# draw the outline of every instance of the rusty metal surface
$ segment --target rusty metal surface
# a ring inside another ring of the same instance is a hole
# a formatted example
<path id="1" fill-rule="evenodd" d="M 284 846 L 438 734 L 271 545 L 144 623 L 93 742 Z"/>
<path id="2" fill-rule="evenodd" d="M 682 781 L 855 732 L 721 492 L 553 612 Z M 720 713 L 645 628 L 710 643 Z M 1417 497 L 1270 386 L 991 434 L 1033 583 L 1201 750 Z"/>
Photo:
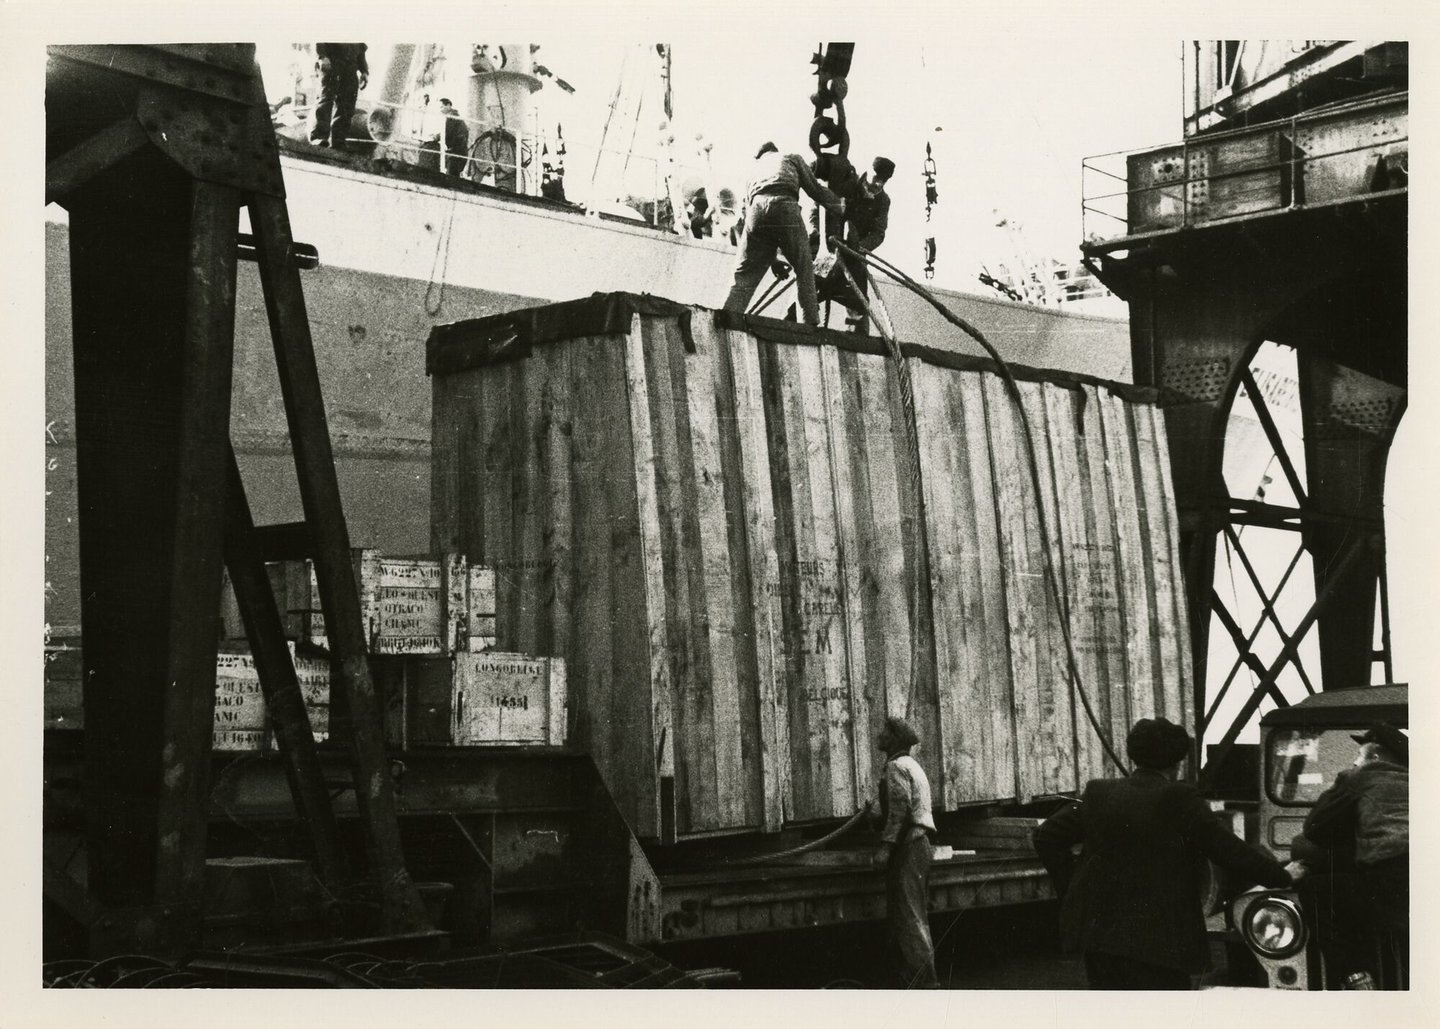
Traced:
<path id="1" fill-rule="evenodd" d="M 99 128 L 96 118 L 121 112 L 138 122 L 149 142 L 195 178 L 275 197 L 285 196 L 278 149 L 252 45 L 197 44 L 168 46 L 61 45 L 48 47 L 51 68 L 47 82 L 47 155 L 51 159 L 65 155 Z"/>
<path id="2" fill-rule="evenodd" d="M 659 876 L 659 899 L 649 907 L 648 918 L 636 926 L 639 943 L 669 942 L 881 920 L 885 917 L 885 883 L 882 869 L 852 864 L 810 865 L 730 869 Z M 935 862 L 930 871 L 930 912 L 935 913 L 1042 900 L 1054 896 L 1048 878 L 1037 857 L 1017 851 L 992 851 Z"/>

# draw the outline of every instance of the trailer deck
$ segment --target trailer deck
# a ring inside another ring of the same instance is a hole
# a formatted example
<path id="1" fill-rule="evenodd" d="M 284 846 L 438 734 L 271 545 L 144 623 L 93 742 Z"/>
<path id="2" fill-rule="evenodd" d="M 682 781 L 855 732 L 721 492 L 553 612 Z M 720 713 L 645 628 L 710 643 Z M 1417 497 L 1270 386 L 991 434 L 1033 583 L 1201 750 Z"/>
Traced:
<path id="1" fill-rule="evenodd" d="M 646 931 L 634 943 L 672 942 L 780 930 L 880 920 L 885 917 L 885 886 L 883 870 L 869 862 L 872 847 L 815 852 L 792 864 L 738 868 L 721 866 L 701 871 L 668 874 L 659 876 L 659 896 Z M 1054 896 L 1045 872 L 1034 853 L 1012 849 L 979 851 L 934 862 L 930 875 L 930 911 L 936 913 L 1037 901 Z"/>

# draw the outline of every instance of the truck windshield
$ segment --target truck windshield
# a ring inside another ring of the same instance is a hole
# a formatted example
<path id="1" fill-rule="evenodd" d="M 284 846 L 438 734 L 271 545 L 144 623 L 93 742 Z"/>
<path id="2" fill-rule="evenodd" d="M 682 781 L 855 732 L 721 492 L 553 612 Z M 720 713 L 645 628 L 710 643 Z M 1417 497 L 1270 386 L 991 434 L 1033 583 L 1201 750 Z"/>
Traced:
<path id="1" fill-rule="evenodd" d="M 1334 781 L 1338 773 L 1351 766 L 1357 750 L 1349 729 L 1300 729 L 1278 728 L 1271 730 L 1266 747 L 1266 787 L 1270 797 L 1275 803 L 1298 806 L 1310 806 Z"/>

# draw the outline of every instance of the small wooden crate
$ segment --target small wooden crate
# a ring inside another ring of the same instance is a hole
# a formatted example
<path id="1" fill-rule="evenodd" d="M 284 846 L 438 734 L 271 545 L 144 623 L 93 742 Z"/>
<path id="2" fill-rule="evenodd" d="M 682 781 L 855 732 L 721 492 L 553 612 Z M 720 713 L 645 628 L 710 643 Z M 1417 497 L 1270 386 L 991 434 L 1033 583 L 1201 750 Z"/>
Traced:
<path id="1" fill-rule="evenodd" d="M 495 570 L 469 566 L 465 555 L 452 553 L 438 558 L 388 557 L 370 548 L 353 551 L 353 566 L 371 655 L 449 654 L 457 650 L 485 650 L 495 645 Z M 328 650 L 328 638 L 313 561 L 297 560 L 275 563 L 268 568 L 287 637 Z M 228 580 L 221 609 L 224 638 L 237 641 L 246 635 Z"/>
<path id="2" fill-rule="evenodd" d="M 458 653 L 453 660 L 452 726 L 451 739 L 457 745 L 533 744 L 564 745 L 566 734 L 566 675 L 564 659 L 556 657 L 534 657 L 522 654 L 489 652 L 485 653 Z"/>
<path id="3" fill-rule="evenodd" d="M 252 655 L 246 652 L 228 651 L 217 655 L 216 692 L 212 749 L 219 751 L 247 751 L 259 748 L 267 726 L 266 705 Z M 330 670 L 327 659 L 294 655 L 292 645 L 292 656 L 311 727 L 317 743 L 329 738 Z"/>
<path id="4" fill-rule="evenodd" d="M 372 658 L 371 664 L 376 687 L 383 699 L 385 740 L 388 746 L 404 749 L 420 746 L 446 746 L 451 745 L 453 657 L 449 655 L 389 655 Z"/>

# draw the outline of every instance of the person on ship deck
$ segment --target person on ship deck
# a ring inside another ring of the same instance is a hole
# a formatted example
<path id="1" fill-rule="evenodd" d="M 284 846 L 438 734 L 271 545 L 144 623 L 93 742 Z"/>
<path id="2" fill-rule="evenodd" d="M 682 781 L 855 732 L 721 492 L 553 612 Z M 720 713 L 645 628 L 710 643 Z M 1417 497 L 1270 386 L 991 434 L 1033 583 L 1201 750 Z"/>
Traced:
<path id="1" fill-rule="evenodd" d="M 315 110 L 315 122 L 310 134 L 311 141 L 320 146 L 344 151 L 350 121 L 354 113 L 359 91 L 368 84 L 367 44 L 361 43 L 317 43 L 315 49 L 321 80 L 320 98 Z"/>

